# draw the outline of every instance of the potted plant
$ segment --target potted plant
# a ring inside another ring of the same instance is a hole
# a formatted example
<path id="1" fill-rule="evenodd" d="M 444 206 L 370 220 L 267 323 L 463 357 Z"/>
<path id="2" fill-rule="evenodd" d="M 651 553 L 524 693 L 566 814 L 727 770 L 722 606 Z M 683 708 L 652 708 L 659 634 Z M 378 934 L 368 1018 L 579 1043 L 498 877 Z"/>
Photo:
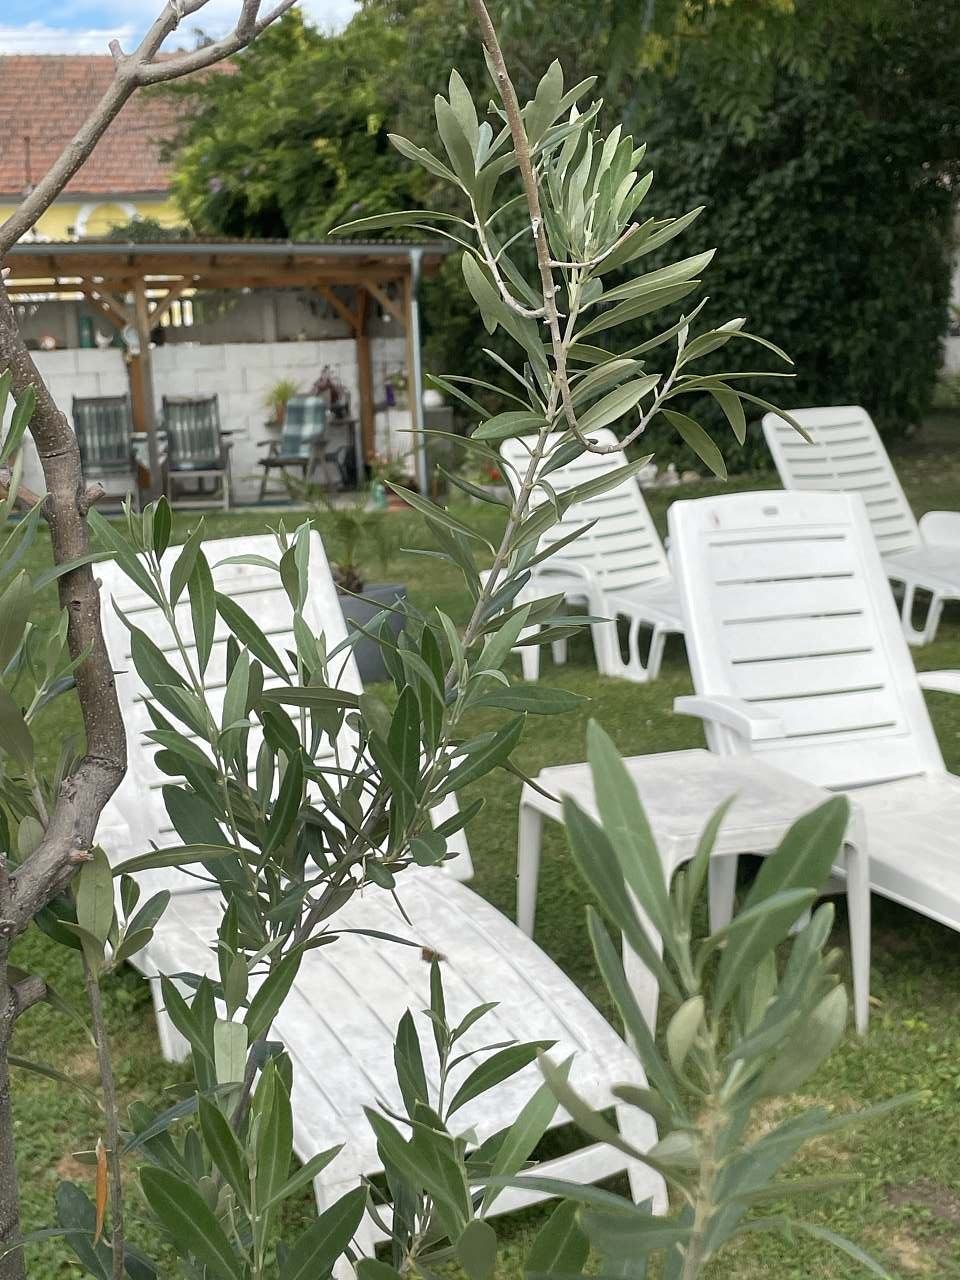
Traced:
<path id="1" fill-rule="evenodd" d="M 383 454 L 374 456 L 371 462 L 373 482 L 386 490 L 387 505 L 390 510 L 407 510 L 409 505 L 391 486 L 395 486 L 417 492 L 417 485 L 411 469 L 412 459 L 410 455 L 395 455 Z"/>
<path id="2" fill-rule="evenodd" d="M 366 493 L 353 502 L 333 502 L 319 485 L 306 483 L 294 477 L 286 477 L 291 496 L 312 508 L 312 519 L 322 536 L 348 628 L 366 627 L 383 609 L 391 609 L 406 598 L 406 584 L 393 581 L 370 582 L 368 564 L 373 561 L 385 577 L 398 549 L 400 531 L 386 509 L 375 507 Z M 389 679 L 380 648 L 374 640 L 364 635 L 355 645 L 354 651 L 361 678 L 365 683 Z M 398 610 L 388 615 L 388 626 L 394 637 L 399 636 L 406 615 Z"/>
<path id="3" fill-rule="evenodd" d="M 290 399 L 297 395 L 299 389 L 296 383 L 288 378 L 282 378 L 275 383 L 268 392 L 264 400 L 264 407 L 273 414 L 267 425 L 279 427 L 283 425 L 287 405 Z"/>
<path id="4" fill-rule="evenodd" d="M 495 500 L 504 501 L 510 499 L 510 489 L 500 468 L 491 461 L 481 458 L 476 461 L 462 467 L 460 473 L 466 481 Z M 480 502 L 486 500 L 478 495 L 471 495 L 471 501 Z"/>
<path id="5" fill-rule="evenodd" d="M 408 377 L 405 369 L 401 367 L 387 375 L 385 382 L 385 396 L 387 405 L 392 407 L 403 408 L 407 407 Z"/>

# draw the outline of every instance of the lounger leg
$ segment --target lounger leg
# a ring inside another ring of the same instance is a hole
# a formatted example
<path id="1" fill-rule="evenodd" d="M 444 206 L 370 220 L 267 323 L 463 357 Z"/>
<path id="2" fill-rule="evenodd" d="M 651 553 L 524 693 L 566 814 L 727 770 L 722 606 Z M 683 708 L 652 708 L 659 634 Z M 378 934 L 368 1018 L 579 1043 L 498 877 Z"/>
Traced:
<path id="1" fill-rule="evenodd" d="M 263 502 L 266 494 L 269 471 L 268 467 L 264 465 L 263 469 L 259 493 L 258 500 L 259 502 Z"/>
<path id="2" fill-rule="evenodd" d="M 648 680 L 653 680 L 657 678 L 661 666 L 667 633 L 659 626 L 654 626 L 651 637 L 649 653 L 648 654 L 646 675 Z"/>
<path id="3" fill-rule="evenodd" d="M 914 625 L 913 616 L 916 599 L 916 585 L 905 583 L 901 609 L 901 616 L 903 629 L 909 644 L 920 647 L 929 643 L 934 639 L 938 627 L 943 605 L 942 597 L 936 592 L 932 592 L 923 626 L 918 628 Z"/>
<path id="4" fill-rule="evenodd" d="M 532 937 L 534 931 L 542 838 L 543 816 L 540 811 L 521 797 L 518 828 L 517 876 L 517 924 L 524 933 Z"/>
<path id="5" fill-rule="evenodd" d="M 669 1208 L 665 1182 L 646 1165 L 639 1161 L 633 1161 L 627 1167 L 631 1198 L 636 1203 L 643 1203 L 652 1199 L 653 1214 L 665 1214 Z M 651 1133 L 652 1124 L 649 1116 L 633 1107 L 619 1106 L 615 1110 L 617 1126 L 622 1137 L 636 1149 L 642 1151 L 648 1149 L 656 1135 Z"/>
<path id="6" fill-rule="evenodd" d="M 568 643 L 566 639 L 562 639 L 552 642 L 551 646 L 554 664 L 559 665 L 566 665 L 568 654 Z"/>
<path id="7" fill-rule="evenodd" d="M 314 1181 L 314 1190 L 318 1211 L 322 1212 L 329 1208 L 358 1184 L 356 1180 L 349 1182 L 326 1183 L 322 1175 Z M 369 1215 L 365 1214 L 352 1240 L 353 1249 L 365 1257 L 374 1257 L 377 1232 Z M 334 1280 L 355 1280 L 356 1270 L 346 1257 L 341 1256 L 333 1267 Z"/>
<path id="8" fill-rule="evenodd" d="M 608 676 L 617 676 L 623 674 L 623 662 L 620 654 L 616 619 L 593 625 L 591 627 L 598 673 Z"/>
<path id="9" fill-rule="evenodd" d="M 621 663 L 622 667 L 621 674 L 638 682 L 647 682 L 649 678 L 649 671 L 640 659 L 639 638 L 641 623 L 639 619 L 633 617 L 629 623 L 627 647 L 628 653 L 628 659 L 626 663 Z"/>
<path id="10" fill-rule="evenodd" d="M 540 657 L 540 645 L 524 645 L 519 648 L 523 678 L 529 682 L 535 682 L 539 679 Z"/>
<path id="11" fill-rule="evenodd" d="M 177 1063 L 185 1061 L 191 1050 L 188 1042 L 175 1027 L 164 1006 L 159 977 L 150 977 L 149 983 L 154 1006 L 157 1029 L 162 1055 L 165 1061 Z"/>
<path id="12" fill-rule="evenodd" d="M 904 631 L 909 638 L 912 627 L 912 615 L 915 591 L 914 586 L 903 583 L 903 594 L 901 602 L 901 618 Z"/>
<path id="13" fill-rule="evenodd" d="M 943 609 L 943 597 L 938 591 L 932 594 L 923 634 L 922 644 L 930 644 L 935 639 Z"/>
<path id="14" fill-rule="evenodd" d="M 728 924 L 733 916 L 736 885 L 738 857 L 734 856 L 712 858 L 709 869 L 709 906 L 710 928 L 713 933 Z"/>
<path id="15" fill-rule="evenodd" d="M 846 886 L 853 978 L 855 1026 L 859 1034 L 864 1035 L 868 1030 L 869 1010 L 871 932 L 871 913 L 868 857 L 864 847 L 846 845 Z"/>

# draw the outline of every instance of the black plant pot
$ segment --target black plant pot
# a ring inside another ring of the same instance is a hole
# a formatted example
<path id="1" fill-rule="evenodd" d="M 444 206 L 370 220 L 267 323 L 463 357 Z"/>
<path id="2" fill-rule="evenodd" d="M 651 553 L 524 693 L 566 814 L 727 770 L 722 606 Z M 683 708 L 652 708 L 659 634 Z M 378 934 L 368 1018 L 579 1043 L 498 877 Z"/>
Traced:
<path id="1" fill-rule="evenodd" d="M 365 584 L 361 598 L 343 592 L 339 593 L 348 632 L 356 631 L 355 623 L 365 626 L 384 608 L 395 606 L 398 601 L 405 601 L 407 592 L 405 585 L 398 583 Z M 389 676 L 377 644 L 367 636 L 363 636 L 353 647 L 361 678 L 365 684 L 387 680 Z M 395 612 L 389 615 L 389 630 L 398 637 L 405 619 L 401 613 Z"/>

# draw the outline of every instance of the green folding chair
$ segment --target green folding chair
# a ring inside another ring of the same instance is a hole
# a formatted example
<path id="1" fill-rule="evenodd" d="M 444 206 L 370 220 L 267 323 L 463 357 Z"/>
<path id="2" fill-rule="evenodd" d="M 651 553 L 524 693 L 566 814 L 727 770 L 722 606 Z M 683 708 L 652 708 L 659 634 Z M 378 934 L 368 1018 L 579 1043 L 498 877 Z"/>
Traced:
<path id="1" fill-rule="evenodd" d="M 198 481 L 197 496 L 189 505 L 208 505 L 218 489 L 224 510 L 230 510 L 231 492 L 230 442 L 221 427 L 217 395 L 203 398 L 163 397 L 162 406 L 163 423 L 167 444 L 167 458 L 165 472 L 165 490 L 169 501 L 173 504 L 175 486 L 185 481 Z M 206 480 L 214 480 L 213 493 L 206 494 L 203 487 Z"/>
<path id="2" fill-rule="evenodd" d="M 280 438 L 261 442 L 259 447 L 268 447 L 268 455 L 258 461 L 263 470 L 259 498 L 262 502 L 267 493 L 269 477 L 272 471 L 279 470 L 284 474 L 288 468 L 299 470 L 305 483 L 311 480 L 318 464 L 322 462 L 322 446 L 326 436 L 328 405 L 324 398 L 317 396 L 295 396 L 287 402 L 284 422 Z"/>
<path id="3" fill-rule="evenodd" d="M 138 495 L 136 462 L 132 444 L 133 425 L 129 397 L 121 395 L 82 398 L 74 397 L 72 403 L 72 420 L 80 451 L 85 479 L 99 481 L 109 496 Z"/>

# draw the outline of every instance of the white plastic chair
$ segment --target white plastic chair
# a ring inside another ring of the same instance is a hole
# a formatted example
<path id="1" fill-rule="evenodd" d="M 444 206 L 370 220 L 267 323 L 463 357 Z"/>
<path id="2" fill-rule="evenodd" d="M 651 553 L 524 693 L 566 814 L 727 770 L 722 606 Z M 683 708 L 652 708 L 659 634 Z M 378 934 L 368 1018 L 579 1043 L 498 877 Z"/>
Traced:
<path id="1" fill-rule="evenodd" d="M 624 1135 L 645 1150 L 657 1140 L 653 1122 L 634 1109 L 618 1107 L 611 1091 L 617 1082 L 643 1083 L 642 1069 L 628 1047 L 559 968 L 503 915 L 457 880 L 472 873 L 464 840 L 462 851 L 442 868 L 411 868 L 400 877 L 397 889 L 407 920 L 390 893 L 368 886 L 335 915 L 336 928 L 379 930 L 412 940 L 416 945 L 404 946 L 357 933 L 344 933 L 334 944 L 307 951 L 292 991 L 275 1021 L 272 1034 L 282 1040 L 294 1063 L 294 1149 L 302 1160 L 341 1142 L 345 1148 L 315 1185 L 321 1208 L 381 1168 L 374 1137 L 361 1108 L 383 1101 L 398 1109 L 401 1103 L 393 1068 L 393 1036 L 404 1009 L 418 1014 L 429 1004 L 429 956 L 440 955 L 448 1010 L 454 1021 L 480 1002 L 497 999 L 499 1006 L 464 1039 L 466 1050 L 502 1040 L 554 1039 L 557 1060 L 574 1055 L 570 1082 L 596 1107 L 614 1106 Z M 99 837 L 114 862 L 150 846 L 179 843 L 165 812 L 159 787 L 169 781 L 153 763 L 154 746 L 141 737 L 149 726 L 144 689 L 131 663 L 129 633 L 116 616 L 110 598 L 161 645 L 173 666 L 179 661 L 159 610 L 110 562 L 97 567 L 103 580 L 102 609 L 130 742 L 130 771 L 106 814 Z M 141 876 L 145 892 L 168 888 L 174 895 L 149 947 L 135 958 L 137 966 L 151 978 L 162 1050 L 168 1059 L 184 1057 L 187 1048 L 162 1009 L 157 975 L 216 970 L 212 946 L 220 916 L 220 895 L 175 870 L 157 870 Z M 292 643 L 292 610 L 277 573 L 250 565 L 223 565 L 213 570 L 218 589 L 236 599 L 261 626 L 280 654 Z M 664 1203 L 663 1184 L 647 1168 L 598 1143 L 542 1165 L 542 1172 L 589 1182 L 627 1170 L 634 1199 Z M 478 1143 L 509 1124 L 542 1079 L 533 1065 L 462 1111 L 463 1129 L 474 1128 Z M 310 597 L 306 620 L 332 650 L 346 635 L 342 611 L 318 534 L 311 535 Z M 228 539 L 204 545 L 211 563 L 240 554 L 277 558 L 273 538 Z M 208 674 L 214 698 L 222 695 L 225 635 L 219 628 Z M 498 1213 L 540 1198 L 530 1193 L 505 1191 L 495 1203 Z M 355 692 L 361 687 L 352 655 L 343 658 L 339 684 Z M 434 1062 L 428 1020 L 418 1016 L 425 1063 Z M 379 1235 L 368 1219 L 356 1240 L 370 1254 Z M 189 606 L 178 605 L 185 631 L 190 634 Z M 555 1124 L 569 1120 L 558 1111 Z"/>
<path id="2" fill-rule="evenodd" d="M 709 747 L 720 755 L 748 754 L 818 786 L 848 792 L 861 819 L 859 839 L 868 855 L 869 888 L 954 928 L 960 928 L 960 779 L 947 773 L 921 692 L 922 688 L 960 692 L 960 673 L 915 673 L 864 504 L 859 495 L 770 491 L 673 503 L 669 515 L 673 561 L 686 621 L 687 649 L 696 695 L 676 699 L 675 710 L 703 718 Z M 869 904 L 848 882 L 854 976 L 869 973 Z M 711 866 L 713 898 L 721 916 L 732 909 L 736 862 L 726 859 Z"/>
<path id="3" fill-rule="evenodd" d="M 792 415 L 811 436 L 812 444 L 805 441 L 790 424 L 773 412 L 763 416 L 762 427 L 782 481 L 786 489 L 855 492 L 862 496 L 889 580 L 903 585 L 901 612 L 903 629 L 911 645 L 929 644 L 935 637 L 945 600 L 960 600 L 960 511 L 928 512 L 917 522 L 879 435 L 868 413 L 858 405 L 791 410 Z M 916 591 L 925 591 L 931 596 L 924 624 L 918 628 L 913 621 Z"/>
<path id="4" fill-rule="evenodd" d="M 563 592 L 568 602 L 586 606 L 591 615 L 610 620 L 591 625 L 597 664 L 600 673 L 646 683 L 658 675 L 667 634 L 682 632 L 682 620 L 666 555 L 636 479 L 631 479 L 615 489 L 572 505 L 540 541 L 543 549 L 593 520 L 595 526 L 534 569 L 526 596 L 536 598 Z M 558 494 L 627 464 L 622 450 L 606 454 L 588 452 L 544 478 Z M 500 447 L 509 481 L 518 484 L 514 469 L 523 475 L 529 462 L 530 440 L 514 437 Z M 526 679 L 537 679 L 540 649 L 533 645 L 524 651 L 524 672 Z M 628 654 L 624 658 L 617 629 L 620 617 L 628 620 Z M 609 429 L 590 432 L 599 444 L 616 444 L 616 437 Z M 531 500 L 532 509 L 549 500 L 544 490 L 535 488 Z M 650 630 L 649 648 L 644 660 L 639 643 L 641 629 Z M 562 661 L 566 652 L 562 640 L 554 649 L 555 660 Z M 548 439 L 546 456 L 561 437 L 557 434 Z"/>

